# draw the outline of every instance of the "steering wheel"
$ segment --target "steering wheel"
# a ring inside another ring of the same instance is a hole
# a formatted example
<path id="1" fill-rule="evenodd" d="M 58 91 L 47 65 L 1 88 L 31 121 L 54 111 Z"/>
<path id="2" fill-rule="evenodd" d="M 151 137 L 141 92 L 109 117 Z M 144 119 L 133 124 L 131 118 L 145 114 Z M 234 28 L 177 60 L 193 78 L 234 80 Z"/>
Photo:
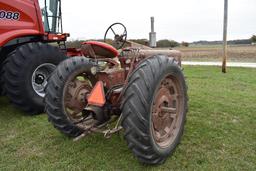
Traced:
<path id="1" fill-rule="evenodd" d="M 105 43 L 109 43 L 112 44 L 116 49 L 120 49 L 125 45 L 127 38 L 127 30 L 125 26 L 121 23 L 115 23 L 111 25 L 110 25 L 106 31 L 105 33 L 104 40 Z M 109 37 L 108 37 L 111 33 L 111 31 L 114 36 L 114 41 L 111 43 L 108 41 Z"/>

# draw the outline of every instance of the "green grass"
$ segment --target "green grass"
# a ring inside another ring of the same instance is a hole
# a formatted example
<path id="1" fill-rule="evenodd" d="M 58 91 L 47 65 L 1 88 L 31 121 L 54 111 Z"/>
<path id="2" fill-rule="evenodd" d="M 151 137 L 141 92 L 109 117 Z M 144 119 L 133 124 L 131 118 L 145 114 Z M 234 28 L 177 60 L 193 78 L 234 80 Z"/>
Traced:
<path id="1" fill-rule="evenodd" d="M 52 126 L 47 120 L 46 115 L 32 116 L 28 116 L 11 106 L 3 96 L 0 100 L 0 170 L 233 170 L 256 170 L 256 84 L 255 69 L 251 69 L 233 68 L 229 69 L 227 74 L 220 73 L 220 68 L 214 67 L 185 67 L 185 73 L 188 82 L 190 102 L 189 103 L 190 109 L 187 117 L 187 121 L 184 135 L 181 143 L 176 150 L 172 157 L 169 157 L 165 164 L 158 166 L 149 166 L 141 165 L 132 154 L 127 147 L 126 143 L 121 136 L 115 135 L 110 139 L 104 139 L 102 135 L 96 134 L 85 138 L 78 142 L 74 142 L 57 131 Z"/>

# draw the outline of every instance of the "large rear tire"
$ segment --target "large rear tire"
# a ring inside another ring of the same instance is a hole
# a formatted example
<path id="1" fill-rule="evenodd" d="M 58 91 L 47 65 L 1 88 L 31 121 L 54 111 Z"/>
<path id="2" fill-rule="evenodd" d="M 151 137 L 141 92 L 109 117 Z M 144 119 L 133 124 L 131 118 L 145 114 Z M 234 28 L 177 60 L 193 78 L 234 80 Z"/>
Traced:
<path id="1" fill-rule="evenodd" d="M 160 55 L 149 58 L 141 63 L 129 78 L 129 82 L 124 94 L 122 105 L 122 112 L 123 116 L 122 125 L 125 131 L 125 135 L 124 136 L 128 144 L 128 146 L 136 157 L 143 163 L 150 164 L 160 164 L 164 162 L 170 154 L 172 154 L 180 141 L 183 133 L 187 109 L 187 90 L 184 77 L 180 67 L 178 65 L 174 58 L 170 58 Z"/>
<path id="2" fill-rule="evenodd" d="M 45 105 L 43 99 L 45 95 L 44 89 L 47 83 L 48 78 L 55 69 L 58 64 L 62 61 L 66 59 L 66 56 L 56 47 L 51 46 L 47 44 L 39 43 L 29 43 L 24 45 L 20 46 L 15 50 L 9 54 L 5 62 L 4 62 L 2 78 L 3 82 L 3 87 L 4 91 L 9 98 L 13 104 L 25 112 L 31 114 L 38 114 L 44 112 Z"/>

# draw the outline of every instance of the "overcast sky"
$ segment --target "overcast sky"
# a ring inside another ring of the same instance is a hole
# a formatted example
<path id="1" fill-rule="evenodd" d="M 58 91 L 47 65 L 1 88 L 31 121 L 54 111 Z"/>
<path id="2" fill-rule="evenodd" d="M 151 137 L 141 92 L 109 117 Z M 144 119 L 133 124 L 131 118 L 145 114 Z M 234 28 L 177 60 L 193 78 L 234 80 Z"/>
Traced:
<path id="1" fill-rule="evenodd" d="M 62 0 L 63 19 L 64 31 L 71 33 L 71 39 L 98 39 L 103 38 L 105 31 L 109 25 L 115 22 L 121 22 L 127 27 L 129 39 L 140 38 L 148 38 L 148 34 L 150 31 L 150 17 L 155 16 L 155 29 L 157 33 L 157 39 L 172 39 L 178 41 L 216 40 L 222 40 L 223 18 L 224 0 L 125 0 L 127 1 L 119 0 Z M 256 34 L 256 0 L 229 0 L 229 22 L 228 39 L 236 39 L 249 38 L 252 34 Z"/>

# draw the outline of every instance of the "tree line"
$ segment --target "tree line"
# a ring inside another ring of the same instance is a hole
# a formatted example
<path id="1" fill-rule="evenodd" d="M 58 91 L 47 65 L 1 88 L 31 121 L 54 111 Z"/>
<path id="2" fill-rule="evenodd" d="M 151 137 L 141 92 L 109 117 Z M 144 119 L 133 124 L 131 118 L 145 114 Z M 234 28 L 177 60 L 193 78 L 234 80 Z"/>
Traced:
<path id="1" fill-rule="evenodd" d="M 165 48 L 168 47 L 172 48 L 180 46 L 187 47 L 192 44 L 195 45 L 211 45 L 222 44 L 222 41 L 198 41 L 190 43 L 184 41 L 180 43 L 174 40 L 163 39 L 157 41 L 157 47 L 161 48 L 161 47 Z M 229 46 L 230 45 L 241 44 L 247 44 L 256 43 L 256 35 L 253 35 L 251 38 L 247 39 L 232 40 L 228 41 Z M 72 40 L 74 41 L 69 41 L 65 44 L 67 44 L 67 47 L 73 47 L 78 48 L 82 45 L 80 44 L 86 40 Z M 146 46 L 150 45 L 149 44 L 149 40 L 147 39 L 131 39 L 129 40 Z M 102 40 L 96 40 L 99 41 L 104 41 Z M 109 40 L 110 42 L 112 41 L 110 40 Z"/>

